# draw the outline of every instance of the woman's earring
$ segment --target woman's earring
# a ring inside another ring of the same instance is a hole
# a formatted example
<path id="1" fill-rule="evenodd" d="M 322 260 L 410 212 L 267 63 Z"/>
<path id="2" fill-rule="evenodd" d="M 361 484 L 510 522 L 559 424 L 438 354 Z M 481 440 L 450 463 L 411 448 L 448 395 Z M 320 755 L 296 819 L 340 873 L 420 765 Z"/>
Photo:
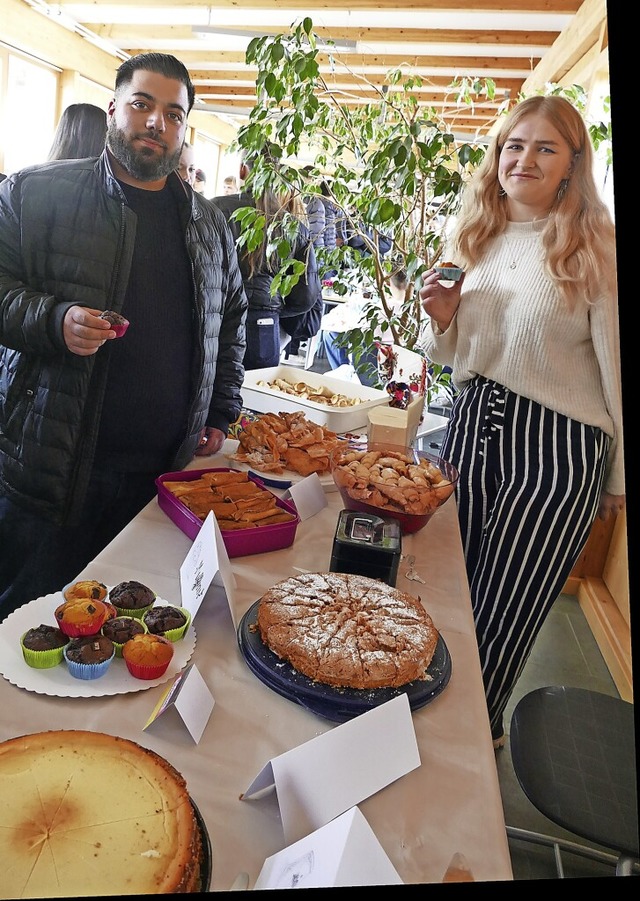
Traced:
<path id="1" fill-rule="evenodd" d="M 568 177 L 567 179 L 562 180 L 559 187 L 557 194 L 557 201 L 561 200 L 566 192 L 569 181 Z"/>
<path id="2" fill-rule="evenodd" d="M 499 188 L 498 195 L 500 197 L 502 197 L 506 196 L 506 190 L 502 187 Z"/>

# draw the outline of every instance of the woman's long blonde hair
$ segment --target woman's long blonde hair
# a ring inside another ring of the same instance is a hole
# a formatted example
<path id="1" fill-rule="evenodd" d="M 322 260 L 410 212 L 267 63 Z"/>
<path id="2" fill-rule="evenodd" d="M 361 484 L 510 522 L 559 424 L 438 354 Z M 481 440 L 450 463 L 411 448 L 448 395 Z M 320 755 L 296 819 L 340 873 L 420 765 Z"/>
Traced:
<path id="1" fill-rule="evenodd" d="M 590 137 L 581 115 L 570 102 L 559 96 L 536 95 L 519 103 L 506 117 L 480 165 L 463 191 L 461 207 L 451 239 L 452 248 L 450 256 L 465 267 L 475 264 L 482 256 L 489 242 L 505 230 L 508 219 L 507 201 L 498 179 L 499 156 L 505 143 L 518 124 L 525 116 L 536 113 L 545 117 L 557 130 L 573 151 L 573 167 L 570 177 L 563 181 L 542 233 L 547 272 L 562 297 L 572 306 L 579 299 L 593 302 L 605 293 L 616 294 L 615 229 L 609 210 L 599 195 L 593 172 L 594 157 Z"/>

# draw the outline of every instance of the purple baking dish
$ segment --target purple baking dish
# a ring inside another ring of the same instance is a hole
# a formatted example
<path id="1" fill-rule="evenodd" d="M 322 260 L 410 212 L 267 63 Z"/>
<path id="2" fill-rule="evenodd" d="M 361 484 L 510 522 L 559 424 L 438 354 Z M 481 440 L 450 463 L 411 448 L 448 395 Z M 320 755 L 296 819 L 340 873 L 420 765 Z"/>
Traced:
<path id="1" fill-rule="evenodd" d="M 276 505 L 286 511 L 295 515 L 295 519 L 286 522 L 263 526 L 252 529 L 221 532 L 229 558 L 268 552 L 288 547 L 293 543 L 298 525 L 300 521 L 295 505 L 289 501 L 276 497 Z M 177 526 L 191 539 L 195 539 L 203 522 L 164 486 L 164 481 L 190 481 L 198 478 L 208 472 L 231 472 L 231 468 L 220 467 L 200 470 L 187 470 L 162 474 L 156 480 L 158 505 Z M 263 491 L 268 491 L 257 476 L 249 474 L 249 479 L 257 484 Z"/>

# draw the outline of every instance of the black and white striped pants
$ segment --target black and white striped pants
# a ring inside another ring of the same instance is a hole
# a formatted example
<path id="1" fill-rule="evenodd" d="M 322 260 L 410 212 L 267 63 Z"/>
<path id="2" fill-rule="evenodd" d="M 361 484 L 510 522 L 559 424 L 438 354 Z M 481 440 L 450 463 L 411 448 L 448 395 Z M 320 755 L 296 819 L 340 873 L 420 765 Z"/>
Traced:
<path id="1" fill-rule="evenodd" d="M 460 477 L 456 493 L 459 519 L 492 734 L 495 739 L 503 733 L 503 712 L 545 619 L 584 546 L 597 513 L 610 438 L 599 429 L 577 422 L 516 394 L 485 377 L 475 377 L 455 400 L 441 454 L 458 468 Z"/>

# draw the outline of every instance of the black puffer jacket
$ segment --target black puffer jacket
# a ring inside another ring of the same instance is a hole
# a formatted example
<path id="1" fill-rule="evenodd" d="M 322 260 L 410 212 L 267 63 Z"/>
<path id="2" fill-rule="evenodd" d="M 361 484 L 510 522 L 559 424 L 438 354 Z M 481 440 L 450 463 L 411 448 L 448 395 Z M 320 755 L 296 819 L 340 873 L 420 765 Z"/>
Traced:
<path id="1" fill-rule="evenodd" d="M 0 492 L 57 523 L 67 520 L 84 498 L 92 464 L 106 381 L 109 341 L 95 354 L 84 358 L 68 351 L 63 339 L 63 317 L 72 304 L 119 311 L 124 301 L 137 222 L 114 176 L 106 150 L 98 159 L 53 162 L 23 170 L 0 183 Z M 193 458 L 201 429 L 207 424 L 225 431 L 241 410 L 246 302 L 233 239 L 223 217 L 210 202 L 185 189 L 182 215 L 186 246 L 193 270 L 195 334 L 199 337 L 193 349 L 193 392 L 185 437 L 172 464 L 178 470 Z"/>

